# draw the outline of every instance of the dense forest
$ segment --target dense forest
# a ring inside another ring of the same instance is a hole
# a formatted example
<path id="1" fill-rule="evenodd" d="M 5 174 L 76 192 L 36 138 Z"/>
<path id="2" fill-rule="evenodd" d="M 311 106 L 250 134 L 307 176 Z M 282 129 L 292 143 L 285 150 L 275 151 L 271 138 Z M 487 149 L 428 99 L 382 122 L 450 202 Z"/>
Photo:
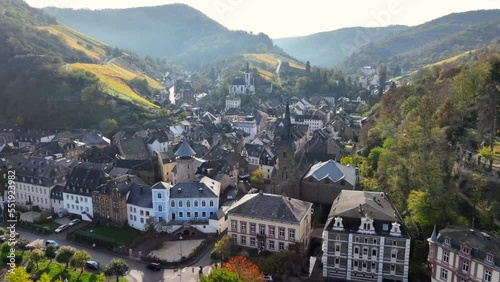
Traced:
<path id="1" fill-rule="evenodd" d="M 373 106 L 367 114 L 368 120 L 360 133 L 360 150 L 352 157 L 344 158 L 342 162 L 360 166 L 362 177 L 362 187 L 366 190 L 384 191 L 388 193 L 405 219 L 406 226 L 418 241 L 428 237 L 434 225 L 441 228 L 451 224 L 457 224 L 487 230 L 500 230 L 498 223 L 500 211 L 499 170 L 495 166 L 485 169 L 464 169 L 460 167 L 456 152 L 458 146 L 480 155 L 487 162 L 498 164 L 499 139 L 500 97 L 500 44 L 483 49 L 465 64 L 451 64 L 433 67 L 427 71 L 420 71 L 418 79 L 407 85 L 392 89 L 385 93 L 380 102 Z"/>
<path id="2" fill-rule="evenodd" d="M 483 49 L 465 64 L 449 64 L 435 67 L 418 73 L 418 78 L 410 84 L 389 90 L 366 114 L 368 118 L 360 133 L 360 149 L 354 156 L 343 158 L 342 163 L 360 166 L 362 189 L 388 192 L 405 220 L 406 226 L 417 243 L 415 249 L 421 248 L 423 252 L 413 252 L 412 272 L 425 271 L 425 239 L 429 237 L 434 225 L 440 228 L 455 224 L 484 230 L 499 231 L 500 199 L 500 166 L 500 136 L 499 132 L 500 104 L 500 44 Z M 457 148 L 463 148 L 482 157 L 485 165 L 477 165 L 471 162 L 465 165 L 458 159 Z"/>
<path id="3" fill-rule="evenodd" d="M 44 10 L 53 15 L 60 21 L 74 28 L 106 43 L 133 51 L 141 55 L 161 58 L 174 63 L 194 68 L 205 67 L 205 64 L 215 60 L 245 53 L 261 53 L 276 50 L 271 39 L 263 33 L 253 34 L 243 31 L 231 31 L 195 9 L 183 4 L 164 5 L 164 6 L 121 9 L 109 9 L 96 11 L 49 8 Z"/>

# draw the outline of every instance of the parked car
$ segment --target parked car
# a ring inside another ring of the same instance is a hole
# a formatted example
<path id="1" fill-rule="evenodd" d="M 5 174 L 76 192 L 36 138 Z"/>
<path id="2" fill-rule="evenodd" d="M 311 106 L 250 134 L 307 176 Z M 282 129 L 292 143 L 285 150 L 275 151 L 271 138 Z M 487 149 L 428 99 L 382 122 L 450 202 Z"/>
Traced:
<path id="1" fill-rule="evenodd" d="M 0 235 L 0 242 L 3 242 L 11 238 L 11 234 L 9 233 L 5 233 L 4 235 Z M 18 238 L 20 237 L 20 234 L 17 232 L 15 232 L 15 237 Z"/>
<path id="2" fill-rule="evenodd" d="M 161 269 L 161 265 L 158 263 L 148 263 L 146 266 L 146 268 L 151 270 L 158 271 Z"/>
<path id="3" fill-rule="evenodd" d="M 265 274 L 264 277 L 265 281 L 272 281 L 270 282 L 274 281 L 273 276 L 268 274 Z"/>
<path id="4" fill-rule="evenodd" d="M 75 219 L 71 220 L 68 224 L 69 226 L 73 226 L 80 222 L 82 220 L 78 219 Z"/>
<path id="5" fill-rule="evenodd" d="M 60 226 L 55 230 L 55 233 L 59 233 L 63 231 L 69 227 L 69 226 L 68 224 L 64 224 Z"/>
<path id="6" fill-rule="evenodd" d="M 26 250 L 41 249 L 44 247 L 44 240 L 42 239 L 37 239 L 33 241 L 25 246 L 25 248 Z"/>
<path id="7" fill-rule="evenodd" d="M 86 268 L 90 270 L 99 270 L 99 264 L 95 261 L 88 260 L 87 262 L 86 260 Z"/>
<path id="8" fill-rule="evenodd" d="M 57 250 L 59 247 L 59 245 L 56 241 L 52 240 L 46 240 L 46 246 L 53 245 Z"/>

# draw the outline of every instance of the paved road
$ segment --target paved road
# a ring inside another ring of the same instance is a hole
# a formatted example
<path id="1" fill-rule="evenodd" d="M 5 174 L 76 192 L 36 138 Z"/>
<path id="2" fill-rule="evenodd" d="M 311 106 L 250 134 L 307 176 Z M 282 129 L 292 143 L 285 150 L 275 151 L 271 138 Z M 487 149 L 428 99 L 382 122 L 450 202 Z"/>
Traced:
<path id="1" fill-rule="evenodd" d="M 185 282 L 198 281 L 199 274 L 198 271 L 199 266 L 203 266 L 203 273 L 208 274 L 212 269 L 210 256 L 210 252 L 207 252 L 195 265 L 181 269 L 166 269 L 156 272 L 145 269 L 145 264 L 136 260 L 137 259 L 127 258 L 126 260 L 129 266 L 130 270 L 126 278 L 130 282 L 145 282 L 176 281 Z M 19 229 L 15 231 L 20 232 L 20 237 L 32 241 L 38 239 L 51 239 L 57 241 L 60 246 L 65 245 L 71 245 L 79 249 L 84 249 L 91 255 L 92 259 L 101 263 L 101 265 L 106 265 L 113 257 L 114 259 L 113 253 L 97 250 L 81 245 L 75 245 L 74 242 L 66 240 L 66 230 L 60 234 L 41 235 Z"/>

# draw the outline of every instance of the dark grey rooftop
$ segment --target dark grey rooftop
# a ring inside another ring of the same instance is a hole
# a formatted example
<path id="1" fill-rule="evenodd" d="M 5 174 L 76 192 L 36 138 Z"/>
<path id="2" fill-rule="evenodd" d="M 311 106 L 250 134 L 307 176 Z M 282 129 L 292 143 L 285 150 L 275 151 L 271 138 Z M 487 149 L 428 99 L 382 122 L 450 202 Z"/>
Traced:
<path id="1" fill-rule="evenodd" d="M 208 187 L 205 183 L 199 182 L 193 182 L 191 183 L 178 183 L 170 189 L 170 198 L 218 198 L 214 191 Z"/>
<path id="2" fill-rule="evenodd" d="M 439 231 L 437 238 L 437 241 L 442 244 L 444 243 L 446 237 L 450 238 L 450 243 L 451 247 L 457 250 L 461 250 L 461 244 L 467 242 L 472 249 L 471 256 L 479 260 L 485 260 L 487 254 L 490 254 L 494 256 L 493 263 L 498 267 L 500 267 L 500 237 L 496 234 L 488 232 L 470 229 L 463 227 L 454 227 L 452 226 Z"/>
<path id="3" fill-rule="evenodd" d="M 129 197 L 128 195 L 127 204 L 133 205 L 146 208 L 153 208 L 152 197 L 152 188 L 149 186 L 136 184 L 134 183 L 130 188 Z"/>
<path id="4" fill-rule="evenodd" d="M 300 223 L 312 206 L 312 203 L 303 201 L 296 199 L 278 195 L 262 193 L 257 193 L 253 194 L 248 194 L 242 197 L 228 212 L 230 214 L 234 214 L 271 220 L 284 221 L 295 223 Z"/>
<path id="5" fill-rule="evenodd" d="M 178 149 L 175 153 L 175 156 L 178 157 L 192 157 L 196 155 L 195 151 L 194 151 L 188 143 L 186 139 L 184 139 L 182 143 Z"/>

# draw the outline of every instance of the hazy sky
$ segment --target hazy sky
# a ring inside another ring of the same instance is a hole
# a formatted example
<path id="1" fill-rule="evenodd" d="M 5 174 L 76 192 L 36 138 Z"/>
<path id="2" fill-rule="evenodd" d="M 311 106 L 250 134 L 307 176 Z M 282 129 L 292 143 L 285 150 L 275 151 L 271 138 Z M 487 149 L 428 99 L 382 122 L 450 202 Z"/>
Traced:
<path id="1" fill-rule="evenodd" d="M 32 7 L 43 7 L 52 6 L 66 8 L 86 8 L 93 9 L 150 6 L 175 3 L 185 3 L 199 10 L 228 28 L 257 32 L 263 32 L 274 38 L 304 35 L 346 27 L 359 26 L 382 26 L 398 24 L 416 25 L 450 13 L 482 9 L 500 9 L 500 0 L 342 0 L 201 0 L 184 0 L 180 1 L 168 0 L 73 0 L 26 0 Z"/>

